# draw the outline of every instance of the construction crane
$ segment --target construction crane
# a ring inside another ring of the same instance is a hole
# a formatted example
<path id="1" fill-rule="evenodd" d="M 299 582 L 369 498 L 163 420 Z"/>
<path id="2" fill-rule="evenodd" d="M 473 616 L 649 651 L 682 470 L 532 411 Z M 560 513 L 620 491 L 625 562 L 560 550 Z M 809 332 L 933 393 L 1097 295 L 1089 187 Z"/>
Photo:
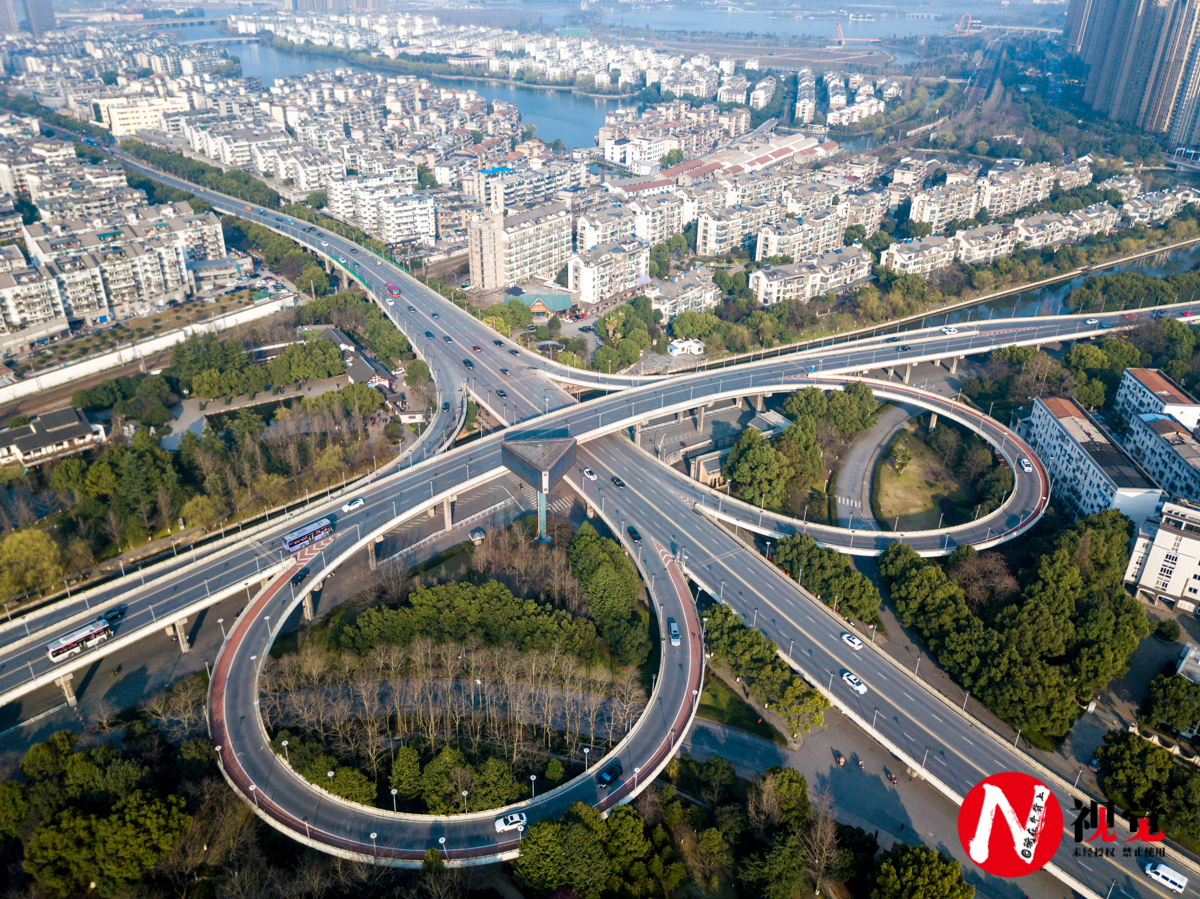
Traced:
<path id="1" fill-rule="evenodd" d="M 844 36 L 840 22 L 838 22 L 836 30 L 836 39 L 839 45 L 843 47 L 845 43 L 853 42 L 872 43 L 879 43 L 881 39 L 871 38 L 846 38 Z"/>

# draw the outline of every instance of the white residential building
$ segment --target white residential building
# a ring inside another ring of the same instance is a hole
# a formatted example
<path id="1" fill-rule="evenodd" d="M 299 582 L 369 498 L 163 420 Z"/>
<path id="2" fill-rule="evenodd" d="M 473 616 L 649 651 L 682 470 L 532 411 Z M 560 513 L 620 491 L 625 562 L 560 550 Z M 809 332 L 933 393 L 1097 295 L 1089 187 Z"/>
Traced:
<path id="1" fill-rule="evenodd" d="M 716 307 L 721 300 L 721 292 L 712 279 L 712 271 L 702 265 L 683 273 L 673 276 L 668 280 L 652 279 L 644 292 L 651 299 L 653 308 L 663 314 L 664 323 L 668 323 L 683 311 L 704 312 Z"/>
<path id="2" fill-rule="evenodd" d="M 592 210 L 579 216 L 576 221 L 576 247 L 579 252 L 584 252 L 600 245 L 628 241 L 636 235 L 637 214 L 630 206 L 615 204 Z"/>
<path id="3" fill-rule="evenodd" d="M 1079 518 L 1110 509 L 1120 511 L 1140 526 L 1153 515 L 1162 498 L 1162 491 L 1119 445 L 1110 440 L 1102 428 L 1075 400 L 1059 397 L 1039 398 L 1034 399 L 1032 414 L 1020 424 L 1025 437 L 1034 447 L 1046 468 L 1056 499 Z"/>
<path id="4" fill-rule="evenodd" d="M 818 255 L 842 245 L 846 224 L 839 212 L 838 208 L 804 218 L 785 219 L 759 231 L 756 246 L 755 260 L 760 261 L 779 256 L 790 256 L 795 261 Z"/>
<path id="5" fill-rule="evenodd" d="M 568 207 L 559 203 L 552 203 L 514 215 L 504 216 L 492 213 L 474 217 L 468 225 L 470 275 L 474 288 L 485 290 L 502 289 L 525 281 L 553 279 L 567 262 L 572 252 L 571 217 Z"/>
<path id="6" fill-rule="evenodd" d="M 1011 256 L 1018 241 L 1016 229 L 1008 225 L 991 224 L 958 231 L 953 238 L 957 246 L 958 259 L 965 264 L 985 264 L 999 258 Z"/>
<path id="7" fill-rule="evenodd" d="M 749 104 L 753 109 L 761 109 L 768 105 L 773 99 L 776 91 L 776 81 L 773 76 L 769 76 L 756 84 L 750 95 Z"/>
<path id="8" fill-rule="evenodd" d="M 956 258 L 957 244 L 953 239 L 933 235 L 924 238 L 899 241 L 887 247 L 881 255 L 881 265 L 899 273 L 927 275 L 951 266 Z"/>
<path id="9" fill-rule="evenodd" d="M 771 305 L 791 299 L 807 302 L 814 297 L 830 292 L 837 292 L 866 279 L 870 275 L 872 254 L 856 245 L 837 249 L 799 262 L 756 270 L 750 274 L 749 285 L 761 305 Z"/>
<path id="10" fill-rule="evenodd" d="M 784 219 L 785 210 L 775 201 L 759 200 L 732 207 L 727 207 L 715 212 L 702 212 L 698 217 L 697 242 L 697 256 L 709 257 L 727 253 L 733 249 L 743 247 L 749 240 L 753 240 L 761 229 Z"/>
<path id="11" fill-rule="evenodd" d="M 909 218 L 914 221 L 921 221 L 929 223 L 934 233 L 940 233 L 952 221 L 972 218 L 980 207 L 976 187 L 973 182 L 965 182 L 953 186 L 947 185 L 945 188 L 918 192 L 912 198 Z"/>
<path id="12" fill-rule="evenodd" d="M 1166 493 L 1172 496 L 1200 502 L 1200 444 L 1189 430 L 1171 416 L 1155 413 L 1141 413 L 1128 420 L 1128 429 L 1124 438 L 1124 447 Z"/>
<path id="13" fill-rule="evenodd" d="M 1160 514 L 1144 523 L 1139 529 L 1124 577 L 1124 583 L 1133 589 L 1134 595 L 1155 605 L 1164 600 L 1178 611 L 1194 613 L 1200 600 L 1200 506 L 1184 501 L 1171 501 L 1163 504 Z"/>
<path id="14" fill-rule="evenodd" d="M 572 256 L 568 263 L 568 289 L 578 292 L 580 306 L 586 307 L 610 300 L 630 298 L 651 283 L 648 274 L 649 258 L 649 246 L 639 241 L 604 244 Z"/>
<path id="15" fill-rule="evenodd" d="M 1200 426 L 1200 404 L 1177 383 L 1159 370 L 1142 368 L 1131 368 L 1124 371 L 1114 401 L 1114 411 L 1128 423 L 1137 415 L 1148 413 L 1172 417 L 1192 433 Z"/>
<path id="16" fill-rule="evenodd" d="M 629 203 L 628 208 L 634 212 L 634 235 L 652 246 L 662 243 L 684 230 L 683 213 L 684 204 L 681 198 L 675 195 L 668 194 L 660 196 L 637 200 Z"/>

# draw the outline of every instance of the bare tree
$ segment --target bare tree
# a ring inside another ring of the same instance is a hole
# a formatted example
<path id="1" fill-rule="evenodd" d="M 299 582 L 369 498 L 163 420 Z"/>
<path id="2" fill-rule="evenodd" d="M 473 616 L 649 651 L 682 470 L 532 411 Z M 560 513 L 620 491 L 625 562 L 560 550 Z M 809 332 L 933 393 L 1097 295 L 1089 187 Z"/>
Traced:
<path id="1" fill-rule="evenodd" d="M 813 799 L 808 822 L 798 836 L 805 853 L 805 858 L 810 874 L 813 878 L 815 895 L 820 895 L 822 885 L 827 875 L 837 860 L 838 850 L 837 823 L 832 816 L 832 800 L 828 789 L 822 789 Z"/>

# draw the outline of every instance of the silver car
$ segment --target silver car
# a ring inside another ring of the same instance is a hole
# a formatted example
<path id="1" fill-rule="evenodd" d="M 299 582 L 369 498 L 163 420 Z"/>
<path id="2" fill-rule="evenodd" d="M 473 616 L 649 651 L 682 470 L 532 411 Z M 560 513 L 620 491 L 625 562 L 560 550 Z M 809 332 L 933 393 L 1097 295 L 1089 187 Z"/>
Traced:
<path id="1" fill-rule="evenodd" d="M 497 819 L 495 822 L 495 828 L 497 833 L 505 833 L 525 827 L 527 822 L 527 816 L 523 813 L 518 812 L 507 815 Z"/>

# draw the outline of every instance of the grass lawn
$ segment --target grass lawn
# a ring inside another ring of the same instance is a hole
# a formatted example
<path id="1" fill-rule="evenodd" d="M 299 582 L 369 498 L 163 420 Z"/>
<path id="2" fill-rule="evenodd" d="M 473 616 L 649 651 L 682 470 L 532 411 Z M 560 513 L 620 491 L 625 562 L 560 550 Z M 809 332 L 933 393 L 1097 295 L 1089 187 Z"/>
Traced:
<path id="1" fill-rule="evenodd" d="M 909 429 L 898 432 L 890 447 L 904 441 L 913 457 L 903 473 L 898 474 L 888 461 L 878 467 L 879 487 L 879 511 L 889 527 L 894 527 L 899 516 L 899 531 L 937 529 L 942 511 L 947 512 L 943 525 L 956 523 L 953 519 L 956 504 L 965 500 L 965 487 L 948 468 L 944 469 L 938 456 Z"/>
<path id="2" fill-rule="evenodd" d="M 719 678 L 710 674 L 705 680 L 697 714 L 700 717 L 743 730 L 768 739 L 780 745 L 786 745 L 786 740 L 775 727 L 765 722 L 759 724 L 759 714 Z"/>

